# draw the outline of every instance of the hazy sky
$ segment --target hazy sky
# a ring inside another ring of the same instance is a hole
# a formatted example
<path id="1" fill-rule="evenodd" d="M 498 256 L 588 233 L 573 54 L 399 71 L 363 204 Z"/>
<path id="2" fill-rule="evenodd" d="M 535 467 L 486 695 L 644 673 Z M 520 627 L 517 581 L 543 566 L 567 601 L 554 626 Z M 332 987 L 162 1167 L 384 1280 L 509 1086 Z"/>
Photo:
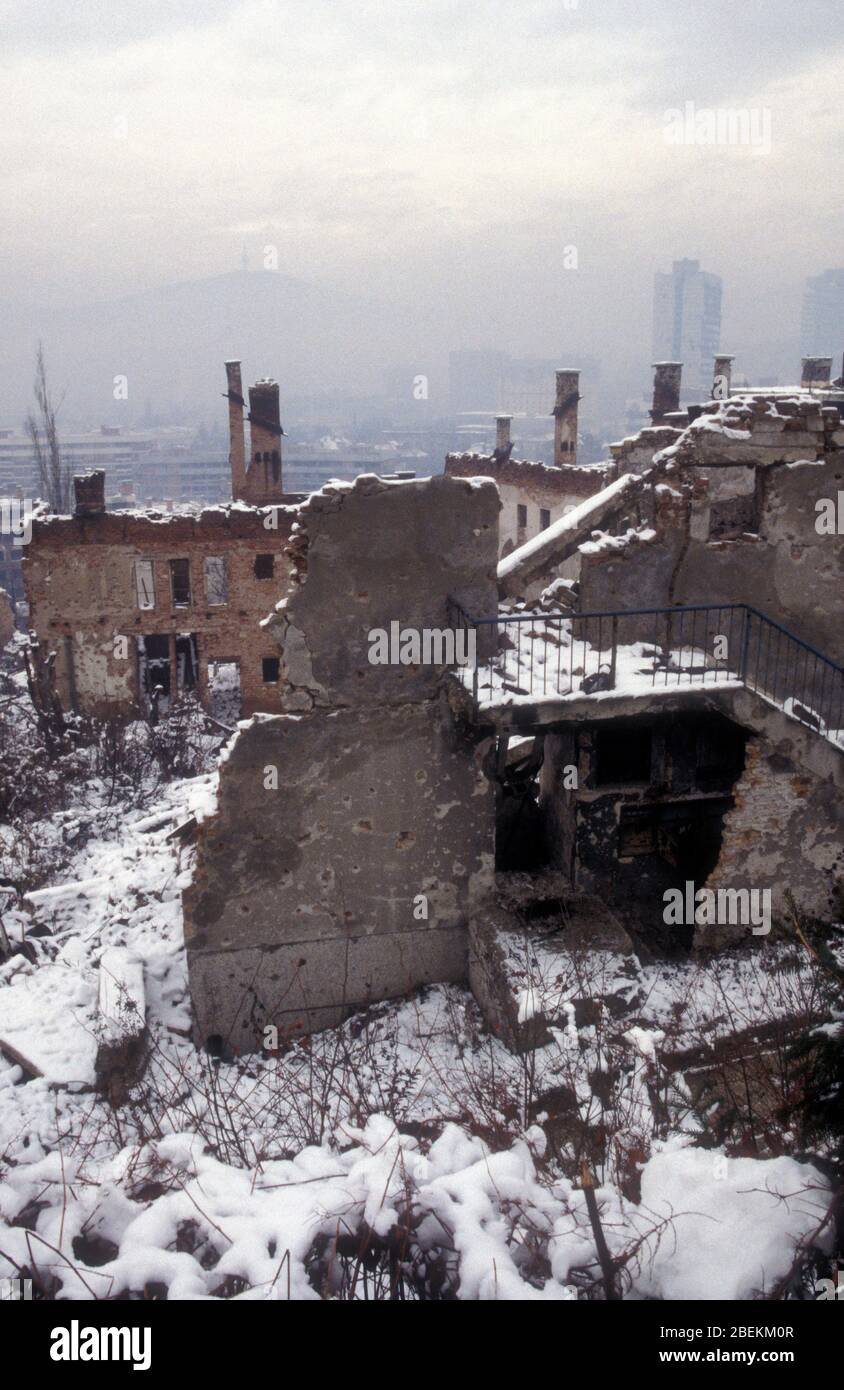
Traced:
<path id="1" fill-rule="evenodd" d="M 792 334 L 802 278 L 842 261 L 842 5 L 838 0 L 498 0 L 149 0 L 131 5 L 113 0 L 0 0 L 0 268 L 0 300 L 70 303 L 125 294 L 166 281 L 214 274 L 237 267 L 245 247 L 257 269 L 267 245 L 276 246 L 281 272 L 400 301 L 440 318 L 450 346 L 486 344 L 545 355 L 563 340 L 606 355 L 649 354 L 651 273 L 680 255 L 694 256 L 725 278 L 725 347 L 763 357 L 769 342 Z M 770 151 L 740 146 L 666 145 L 665 112 L 688 102 L 700 108 L 747 108 L 770 113 Z M 577 247 L 577 269 L 562 269 L 566 245 Z"/>

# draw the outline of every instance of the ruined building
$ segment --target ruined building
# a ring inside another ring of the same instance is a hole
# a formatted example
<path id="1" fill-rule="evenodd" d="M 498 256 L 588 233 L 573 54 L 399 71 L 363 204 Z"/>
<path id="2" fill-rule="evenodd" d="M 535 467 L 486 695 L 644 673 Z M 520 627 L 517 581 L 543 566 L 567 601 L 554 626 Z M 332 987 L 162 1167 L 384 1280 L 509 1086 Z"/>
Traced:
<path id="1" fill-rule="evenodd" d="M 499 532 L 500 556 L 505 556 L 546 529 L 568 511 L 603 488 L 609 480 L 609 470 L 599 465 L 581 466 L 577 464 L 579 371 L 561 368 L 556 374 L 556 398 L 552 413 L 554 420 L 554 465 L 512 458 L 513 445 L 510 436 L 511 416 L 498 416 L 496 423 L 496 448 L 491 455 L 468 453 L 446 455 L 445 474 L 457 477 L 489 476 L 498 484 L 502 505 Z"/>
<path id="2" fill-rule="evenodd" d="M 185 896 L 185 927 L 197 1039 L 225 1050 L 259 1048 L 268 1023 L 284 1038 L 334 1022 L 356 1007 L 433 980 L 469 980 L 492 1027 L 517 1042 L 521 1025 L 513 967 L 521 932 L 537 923 L 558 949 L 633 961 L 632 947 L 655 954 L 744 942 L 787 921 L 792 911 L 828 919 L 839 910 L 844 874 L 844 674 L 841 663 L 844 540 L 816 530 L 817 503 L 841 486 L 844 437 L 837 398 L 811 368 L 807 387 L 717 399 L 680 412 L 676 376 L 660 368 L 653 428 L 614 447 L 603 487 L 501 560 L 497 488 L 489 476 L 388 482 L 369 477 L 323 489 L 301 506 L 291 581 L 263 630 L 280 653 L 281 711 L 241 729 L 222 762 L 217 813 L 200 830 L 194 879 Z M 413 632 L 460 627 L 477 639 L 475 664 L 372 663 L 372 635 L 395 622 Z M 716 921 L 666 922 L 664 894 L 691 884 L 725 894 L 731 915 Z M 749 886 L 771 895 L 770 919 L 757 927 L 737 914 Z M 570 562 L 577 575 L 562 595 L 555 581 Z M 525 607 L 524 594 L 538 583 L 541 597 Z"/>
<path id="3" fill-rule="evenodd" d="M 105 510 L 105 475 L 101 470 L 75 479 L 75 515 L 37 518 L 23 565 L 31 626 L 45 650 L 55 651 L 57 688 L 65 707 L 87 714 L 127 716 L 141 709 L 157 686 L 165 703 L 172 694 L 195 689 L 207 709 L 229 722 L 243 715 L 279 709 L 279 650 L 259 625 L 288 581 L 290 567 L 286 553 L 299 496 L 284 494 L 282 475 L 282 434 L 277 383 L 262 380 L 249 389 L 250 448 L 247 457 L 240 363 L 226 363 L 233 504 L 205 509 L 198 514 Z"/>
<path id="4" fill-rule="evenodd" d="M 221 1052 L 259 1049 L 271 1024 L 280 1041 L 337 1022 L 354 1009 L 433 981 L 469 981 L 492 1028 L 522 1045 L 518 981 L 526 931 L 570 955 L 583 950 L 618 963 L 616 995 L 632 996 L 638 953 L 663 954 L 742 943 L 799 915 L 838 917 L 844 882 L 844 391 L 832 383 L 830 358 L 806 359 L 798 387 L 732 394 L 730 358 L 715 360 L 711 399 L 680 408 L 681 363 L 656 364 L 651 427 L 612 447 L 598 470 L 576 464 L 577 377 L 558 374 L 554 469 L 512 460 L 507 419 L 502 417 L 494 456 L 450 457 L 442 477 L 329 484 L 303 501 L 283 494 L 278 389 L 263 381 L 249 392 L 250 450 L 246 454 L 239 368 L 227 364 L 234 503 L 193 516 L 103 512 L 102 473 L 76 480 L 76 515 L 36 520 L 25 566 L 35 631 L 56 654 L 62 697 L 79 709 L 132 711 L 155 685 L 168 692 L 193 686 L 210 703 L 217 667 L 237 667 L 245 722 L 222 755 L 217 810 L 200 825 L 183 917 L 197 1040 Z M 692 886 L 725 896 L 727 918 L 667 920 L 662 903 Z M 532 488 L 547 516 L 533 532 L 513 513 Z M 765 921 L 739 915 L 750 888 L 771 898 Z M 502 556 L 501 525 L 513 544 Z"/>

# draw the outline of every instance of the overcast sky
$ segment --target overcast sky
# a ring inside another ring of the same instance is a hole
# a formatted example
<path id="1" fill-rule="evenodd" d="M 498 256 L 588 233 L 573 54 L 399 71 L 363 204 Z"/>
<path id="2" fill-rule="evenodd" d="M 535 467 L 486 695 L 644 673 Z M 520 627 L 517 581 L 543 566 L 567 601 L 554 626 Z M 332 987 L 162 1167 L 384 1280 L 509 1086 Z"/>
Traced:
<path id="1" fill-rule="evenodd" d="M 438 316 L 451 345 L 487 344 L 545 355 L 562 339 L 609 356 L 641 334 L 644 355 L 650 352 L 650 289 L 653 270 L 689 254 L 725 278 L 725 348 L 763 355 L 768 339 L 788 337 L 803 276 L 842 263 L 842 12 L 840 0 L 550 0 L 146 0 L 141 5 L 107 0 L 0 0 L 0 237 L 0 300 L 66 303 L 126 294 L 161 283 L 234 269 L 246 248 L 256 269 L 267 245 L 278 247 L 279 271 L 417 305 Z M 770 113 L 771 147 L 666 145 L 665 112 L 690 101 L 701 108 L 747 108 Z M 577 270 L 562 269 L 566 245 L 577 247 Z"/>

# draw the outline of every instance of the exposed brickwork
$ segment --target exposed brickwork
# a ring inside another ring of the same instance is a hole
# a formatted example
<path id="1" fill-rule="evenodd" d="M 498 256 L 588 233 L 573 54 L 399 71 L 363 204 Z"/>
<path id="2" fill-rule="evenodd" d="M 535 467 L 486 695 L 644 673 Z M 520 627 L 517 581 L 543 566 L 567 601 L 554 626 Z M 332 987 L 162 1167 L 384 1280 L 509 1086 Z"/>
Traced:
<path id="1" fill-rule="evenodd" d="M 23 568 L 30 607 L 30 624 L 46 647 L 56 651 L 58 689 L 66 706 L 97 714 L 129 714 L 137 707 L 140 694 L 137 637 L 157 634 L 171 638 L 171 688 L 177 689 L 175 634 L 196 634 L 199 695 L 207 703 L 208 662 L 239 662 L 244 715 L 280 709 L 278 686 L 264 682 L 263 657 L 278 657 L 278 647 L 259 625 L 288 587 L 292 563 L 284 552 L 296 514 L 293 508 L 254 509 L 235 506 L 205 510 L 198 516 L 119 513 L 35 521 Z M 228 602 L 210 605 L 205 558 L 225 559 L 228 587 Z M 173 601 L 170 560 L 188 560 L 190 603 L 177 607 Z M 151 563 L 153 609 L 140 608 L 135 565 L 137 561 Z M 272 555 L 272 577 L 260 580 L 254 570 L 258 554 Z M 128 654 L 123 656 L 114 636 L 128 637 Z M 264 524 L 275 520 L 276 530 Z"/>

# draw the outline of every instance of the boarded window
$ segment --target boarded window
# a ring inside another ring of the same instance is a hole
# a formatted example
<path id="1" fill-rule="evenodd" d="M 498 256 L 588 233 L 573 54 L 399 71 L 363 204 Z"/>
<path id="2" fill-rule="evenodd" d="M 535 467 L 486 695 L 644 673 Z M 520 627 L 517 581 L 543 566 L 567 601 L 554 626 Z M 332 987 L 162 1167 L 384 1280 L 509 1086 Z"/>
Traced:
<path id="1" fill-rule="evenodd" d="M 526 527 L 527 523 L 527 505 L 517 504 L 517 525 L 520 529 Z"/>
<path id="2" fill-rule="evenodd" d="M 188 559 L 171 559 L 169 563 L 170 567 L 172 596 L 173 606 L 178 607 L 188 607 L 191 602 L 190 565 Z"/>
<path id="3" fill-rule="evenodd" d="M 549 509 L 540 508 L 540 528 L 544 530 L 550 526 L 551 522 L 551 514 Z"/>
<path id="4" fill-rule="evenodd" d="M 142 610 L 153 610 L 155 605 L 153 570 L 152 562 L 148 560 L 136 560 L 134 564 L 134 577 L 137 607 Z"/>
<path id="5" fill-rule="evenodd" d="M 277 657 L 266 657 L 262 659 L 262 673 L 264 683 L 277 683 L 279 679 L 280 665 L 280 659 Z"/>
<path id="6" fill-rule="evenodd" d="M 269 579 L 273 578 L 274 572 L 274 554 L 256 554 L 254 564 L 254 572 L 257 579 Z"/>
<path id="7" fill-rule="evenodd" d="M 204 559 L 206 598 L 209 606 L 218 606 L 226 604 L 229 598 L 228 570 L 225 557 L 209 556 Z"/>

